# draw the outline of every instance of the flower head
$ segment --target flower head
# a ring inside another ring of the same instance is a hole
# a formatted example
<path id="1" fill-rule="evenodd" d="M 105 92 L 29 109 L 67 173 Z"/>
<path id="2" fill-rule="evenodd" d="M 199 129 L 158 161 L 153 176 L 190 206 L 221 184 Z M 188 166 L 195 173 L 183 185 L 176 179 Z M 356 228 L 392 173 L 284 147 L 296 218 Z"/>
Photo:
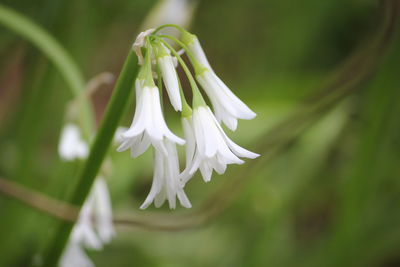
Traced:
<path id="1" fill-rule="evenodd" d="M 157 62 L 160 67 L 162 76 L 172 105 L 176 111 L 182 111 L 182 104 L 180 94 L 180 87 L 177 74 L 175 69 L 175 65 L 173 59 L 170 54 L 168 50 L 163 45 L 159 44 L 157 47 Z"/>
<path id="2" fill-rule="evenodd" d="M 196 35 L 191 34 L 187 32 L 185 32 L 182 37 L 182 41 L 186 44 L 188 48 L 198 62 L 206 68 L 212 70 L 212 68 L 198 39 Z"/>
<path id="3" fill-rule="evenodd" d="M 237 119 L 244 119 L 248 120 L 252 119 L 257 115 L 235 95 L 232 92 L 212 70 L 206 70 L 202 73 L 197 75 L 197 79 L 209 97 L 214 109 L 215 115 L 218 121 L 219 122 L 223 122 L 228 128 L 232 130 L 236 130 L 237 126 Z"/>
<path id="4" fill-rule="evenodd" d="M 163 140 L 165 138 L 172 142 L 182 145 L 186 142 L 171 132 L 167 126 L 162 113 L 158 87 L 154 86 L 147 86 L 143 87 L 143 81 L 137 79 L 136 84 L 136 101 L 137 103 L 134 117 L 130 128 L 125 132 L 121 134 L 122 144 L 119 146 L 118 151 L 123 151 L 130 148 L 132 157 L 137 157 L 147 150 L 151 143 L 157 150 L 167 154 L 167 152 Z"/>
<path id="5" fill-rule="evenodd" d="M 194 35 L 186 32 L 183 36 L 183 40 L 186 44 L 191 54 L 197 62 L 195 62 L 196 79 L 205 91 L 211 102 L 218 122 L 223 122 L 230 130 L 236 130 L 237 126 L 237 119 L 244 119 L 248 120 L 253 119 L 256 115 L 252 110 L 237 97 L 215 73 L 211 67 L 197 37 Z"/>
<path id="6" fill-rule="evenodd" d="M 93 216 L 96 223 L 96 228 L 99 239 L 104 243 L 109 243 L 115 235 L 115 231 L 114 226 L 112 220 L 112 209 L 111 202 L 106 182 L 104 178 L 98 177 L 95 182 L 92 195 L 91 194 L 92 199 L 89 201 L 92 201 L 93 209 L 95 211 Z"/>
<path id="7" fill-rule="evenodd" d="M 94 266 L 90 259 L 85 253 L 84 248 L 99 250 L 103 249 L 103 244 L 109 243 L 115 234 L 115 230 L 112 221 L 112 212 L 110 198 L 105 180 L 101 177 L 97 177 L 92 189 L 80 212 L 78 220 L 73 229 L 66 249 L 61 259 L 60 264 L 62 267 L 73 266 Z"/>
<path id="8" fill-rule="evenodd" d="M 64 253 L 63 254 L 60 260 L 60 267 L 93 267 L 95 266 L 91 260 L 86 254 L 86 253 L 80 244 L 69 242 L 71 243 L 68 243 Z"/>
<path id="9" fill-rule="evenodd" d="M 72 123 L 67 123 L 63 128 L 61 134 L 58 150 L 60 156 L 62 160 L 69 161 L 76 159 L 85 159 L 88 154 L 88 145 L 81 137 L 80 128 L 79 130 L 78 126 Z"/>
<path id="10" fill-rule="evenodd" d="M 187 143 L 187 150 L 186 167 L 179 178 L 184 182 L 187 182 L 199 168 L 205 182 L 211 181 L 212 171 L 214 170 L 220 174 L 224 173 L 228 164 L 241 164 L 245 162 L 239 157 L 249 158 L 253 159 L 259 156 L 259 155 L 243 148 L 234 143 L 224 132 L 212 113 L 208 106 L 199 106 L 193 110 L 193 118 L 184 118 L 182 122 Z"/>
<path id="11" fill-rule="evenodd" d="M 107 186 L 104 178 L 98 177 L 95 182 L 88 198 L 85 202 L 82 208 L 76 225 L 75 226 L 71 235 L 71 242 L 83 244 L 85 247 L 93 249 L 101 249 L 103 243 L 108 243 L 115 234 L 114 227 L 112 221 L 112 210 Z"/>
<path id="12" fill-rule="evenodd" d="M 167 156 L 159 150 L 155 149 L 155 169 L 151 189 L 146 199 L 140 208 L 145 209 L 154 201 L 155 206 L 159 207 L 167 200 L 171 209 L 175 209 L 176 205 L 176 198 L 178 198 L 182 206 L 188 208 L 192 207 L 183 189 L 183 184 L 179 181 L 178 176 L 180 171 L 179 168 L 179 160 L 175 144 L 165 139 L 164 144 L 167 150 Z"/>

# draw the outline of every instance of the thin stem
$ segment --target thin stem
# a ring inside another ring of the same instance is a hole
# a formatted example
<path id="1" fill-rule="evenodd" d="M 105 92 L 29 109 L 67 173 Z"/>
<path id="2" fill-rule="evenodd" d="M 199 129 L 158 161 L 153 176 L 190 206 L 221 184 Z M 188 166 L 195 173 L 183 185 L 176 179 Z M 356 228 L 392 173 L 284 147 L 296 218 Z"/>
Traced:
<path id="1" fill-rule="evenodd" d="M 115 76 L 110 72 L 103 72 L 99 74 L 90 79 L 87 84 L 85 92 L 85 96 L 88 98 L 92 97 L 103 85 L 112 85 L 112 84 L 115 80 Z"/>
<path id="2" fill-rule="evenodd" d="M 159 65 L 158 63 L 157 65 L 157 87 L 160 88 L 158 89 L 162 91 L 163 85 L 162 75 L 160 66 Z"/>
<path id="3" fill-rule="evenodd" d="M 95 139 L 88 158 L 80 174 L 80 178 L 73 194 L 70 199 L 70 204 L 78 206 L 82 206 L 90 190 L 114 136 L 114 134 L 129 98 L 133 83 L 137 75 L 138 66 L 135 52 L 131 50 L 125 62 L 122 70 L 115 87 L 114 92 L 106 110 L 105 115 L 100 127 L 98 134 Z M 62 222 L 59 227 L 43 258 L 45 261 L 43 266 L 50 267 L 56 266 L 67 242 L 70 233 L 73 227 L 73 223 L 67 222 Z"/>
<path id="4" fill-rule="evenodd" d="M 44 194 L 19 184 L 11 180 L 0 177 L 0 192 L 21 202 L 53 216 L 59 219 L 75 222 L 78 217 L 79 213 L 79 209 L 76 207 L 69 204 L 48 196 Z"/>
<path id="5" fill-rule="evenodd" d="M 181 100 L 182 106 L 182 111 L 181 113 L 183 117 L 190 117 L 192 114 L 192 110 L 190 106 L 187 102 L 179 79 L 178 80 L 180 91 Z"/>
<path id="6" fill-rule="evenodd" d="M 178 29 L 181 32 L 185 32 L 186 30 L 182 27 L 178 25 L 174 24 L 166 24 L 162 25 L 156 28 L 154 32 L 152 33 L 155 34 L 159 31 L 165 28 L 170 27 Z"/>
<path id="7" fill-rule="evenodd" d="M 151 58 L 152 50 L 151 44 L 149 39 L 147 36 L 146 41 L 146 53 L 143 66 L 141 72 L 143 72 L 142 74 L 144 75 L 145 85 L 150 86 L 155 86 L 155 85 L 152 74 Z"/>
<path id="8" fill-rule="evenodd" d="M 80 106 L 82 106 L 82 115 L 80 117 L 83 128 L 84 134 L 86 137 L 90 137 L 93 126 L 93 116 L 90 105 L 86 98 L 82 98 L 80 97 L 86 87 L 84 79 L 77 65 L 71 57 L 66 51 L 55 39 L 39 26 L 27 18 L 13 10 L 0 4 L 0 23 L 12 31 L 20 35 L 31 42 L 49 58 L 61 74 L 68 86 L 74 98 L 79 99 Z"/>
<path id="9" fill-rule="evenodd" d="M 161 69 L 159 64 L 156 64 L 157 72 L 157 86 L 159 91 L 160 97 L 160 101 L 162 109 L 164 112 L 163 90 L 163 83 Z"/>
<path id="10" fill-rule="evenodd" d="M 90 99 L 103 85 L 111 85 L 114 83 L 115 79 L 114 75 L 112 73 L 108 72 L 103 72 L 90 79 L 87 84 L 86 89 L 81 95 L 80 97 L 74 99 L 69 103 L 67 108 L 66 117 L 68 121 L 75 120 L 79 117 L 78 114 L 80 110 L 79 104 L 82 100 L 86 99 Z"/>

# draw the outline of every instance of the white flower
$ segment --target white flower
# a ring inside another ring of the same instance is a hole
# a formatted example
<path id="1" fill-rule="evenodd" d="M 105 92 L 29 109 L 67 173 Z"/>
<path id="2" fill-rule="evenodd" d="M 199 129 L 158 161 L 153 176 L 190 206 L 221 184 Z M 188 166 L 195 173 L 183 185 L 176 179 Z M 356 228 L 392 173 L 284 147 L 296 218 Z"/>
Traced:
<path id="1" fill-rule="evenodd" d="M 167 155 L 156 149 L 155 152 L 155 167 L 152 185 L 148 196 L 140 208 L 143 209 L 147 208 L 154 200 L 155 207 L 160 207 L 167 199 L 168 201 L 170 209 L 175 209 L 176 205 L 176 196 L 183 207 L 190 208 L 191 204 L 186 195 L 183 189 L 183 184 L 178 180 L 179 170 L 179 160 L 175 143 L 174 143 L 165 139 L 164 144 L 167 150 Z"/>
<path id="2" fill-rule="evenodd" d="M 238 157 L 250 158 L 252 159 L 260 156 L 237 145 L 226 135 L 209 108 L 205 106 L 199 106 L 193 110 L 193 117 L 183 118 L 182 122 L 187 143 L 186 148 L 186 169 L 181 173 L 179 177 L 185 184 L 199 168 L 205 182 L 209 182 L 211 179 L 213 169 L 220 174 L 224 173 L 228 164 L 241 164 L 245 162 Z"/>
<path id="3" fill-rule="evenodd" d="M 136 107 L 133 121 L 130 127 L 122 136 L 123 141 L 117 150 L 120 152 L 130 148 L 132 157 L 136 157 L 144 153 L 151 144 L 158 150 L 167 155 L 167 151 L 164 145 L 163 139 L 165 138 L 177 144 L 183 145 L 186 142 L 171 132 L 167 126 L 163 116 L 160 102 L 159 91 L 156 86 L 148 86 L 142 87 L 142 80 L 136 80 Z"/>
<path id="4" fill-rule="evenodd" d="M 161 70 L 161 72 L 168 94 L 170 100 L 172 105 L 176 111 L 182 111 L 182 106 L 180 92 L 180 88 L 177 74 L 175 69 L 175 65 L 173 59 L 167 50 L 160 44 L 157 48 L 158 53 L 157 60 Z"/>
<path id="5" fill-rule="evenodd" d="M 112 219 L 112 209 L 111 202 L 106 182 L 104 178 L 98 177 L 95 182 L 92 195 L 92 199 L 93 203 L 92 202 L 94 213 L 94 217 L 96 224 L 96 228 L 98 236 L 103 243 L 109 243 L 115 235 L 115 231 Z"/>
<path id="6" fill-rule="evenodd" d="M 92 222 L 93 203 L 91 195 L 87 200 L 81 210 L 78 220 L 73 229 L 71 234 L 70 241 L 72 243 L 80 244 L 87 248 L 98 250 L 102 249 L 103 244 L 97 234 L 94 226 Z"/>
<path id="7" fill-rule="evenodd" d="M 228 128 L 232 130 L 236 130 L 237 126 L 237 119 L 244 119 L 248 120 L 252 119 L 257 115 L 235 95 L 232 92 L 214 72 L 210 70 L 205 70 L 202 74 L 195 76 L 207 94 L 213 106 L 216 118 L 217 118 L 218 122 L 223 122 Z"/>
<path id="8" fill-rule="evenodd" d="M 128 130 L 129 129 L 128 127 L 120 126 L 116 129 L 113 140 L 114 144 L 118 144 L 122 142 L 123 140 L 122 134 Z"/>
<path id="9" fill-rule="evenodd" d="M 212 68 L 208 61 L 208 60 L 202 47 L 197 37 L 197 36 L 187 33 L 186 32 L 183 36 L 183 40 L 187 45 L 189 49 L 200 64 L 209 69 L 212 70 Z"/>
<path id="10" fill-rule="evenodd" d="M 244 119 L 248 120 L 252 119 L 257 115 L 253 111 L 236 96 L 214 72 L 210 65 L 197 37 L 194 35 L 188 33 L 183 37 L 189 49 L 195 58 L 204 68 L 197 70 L 196 78 L 208 96 L 212 104 L 216 118 L 220 123 L 223 122 L 230 130 L 236 130 L 237 126 L 237 119 Z"/>
<path id="11" fill-rule="evenodd" d="M 95 266 L 91 260 L 86 254 L 84 250 L 84 248 L 82 248 L 80 244 L 69 242 L 71 243 L 68 243 L 64 253 L 63 254 L 60 260 L 60 267 L 93 267 Z"/>
<path id="12" fill-rule="evenodd" d="M 86 267 L 94 266 L 85 253 L 84 248 L 99 250 L 103 249 L 103 244 L 110 242 L 115 233 L 115 232 L 112 220 L 112 212 L 110 198 L 105 180 L 101 177 L 97 177 L 92 189 L 80 212 L 78 220 L 73 229 L 66 249 L 61 259 L 60 264 L 63 267 L 71 266 L 78 267 Z"/>
<path id="13" fill-rule="evenodd" d="M 58 150 L 60 156 L 62 160 L 69 161 L 76 159 L 85 159 L 88 155 L 88 145 L 81 137 L 80 131 L 77 125 L 71 123 L 67 123 L 63 128 L 61 134 Z"/>
<path id="14" fill-rule="evenodd" d="M 97 177 L 92 189 L 92 190 L 84 204 L 81 210 L 78 221 L 74 227 L 71 237 L 71 242 L 82 243 L 85 247 L 93 249 L 101 249 L 103 244 L 108 243 L 115 234 L 114 227 L 112 221 L 112 211 L 110 199 L 106 183 L 103 177 Z"/>

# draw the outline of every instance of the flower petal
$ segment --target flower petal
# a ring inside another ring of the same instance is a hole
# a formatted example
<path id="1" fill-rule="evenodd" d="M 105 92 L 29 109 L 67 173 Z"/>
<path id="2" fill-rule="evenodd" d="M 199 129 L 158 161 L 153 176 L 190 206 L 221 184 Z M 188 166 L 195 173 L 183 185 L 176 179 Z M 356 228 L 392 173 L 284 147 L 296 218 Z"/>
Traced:
<path id="1" fill-rule="evenodd" d="M 181 111 L 182 109 L 182 105 L 181 100 L 179 83 L 177 75 L 172 58 L 169 54 L 164 56 L 160 57 L 159 56 L 158 61 L 167 91 L 170 101 L 172 105 L 176 111 Z"/>

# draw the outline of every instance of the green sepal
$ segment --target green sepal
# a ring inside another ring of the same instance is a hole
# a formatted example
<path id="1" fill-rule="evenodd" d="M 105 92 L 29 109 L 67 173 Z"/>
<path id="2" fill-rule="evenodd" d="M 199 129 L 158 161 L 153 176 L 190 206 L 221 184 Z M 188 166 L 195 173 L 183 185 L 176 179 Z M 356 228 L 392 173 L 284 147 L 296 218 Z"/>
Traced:
<path id="1" fill-rule="evenodd" d="M 196 88 L 192 88 L 193 90 L 193 108 L 196 108 L 202 106 L 207 106 L 204 99 L 196 85 Z"/>
<path id="2" fill-rule="evenodd" d="M 186 44 L 187 45 L 189 45 L 197 38 L 196 35 L 189 33 L 191 32 L 185 31 L 180 32 L 182 33 L 181 38 L 182 42 Z"/>
<path id="3" fill-rule="evenodd" d="M 152 50 L 156 50 L 152 42 L 150 42 L 149 38 L 147 38 L 146 45 L 146 52 L 144 62 L 141 68 L 140 73 L 140 78 L 143 78 L 144 80 L 144 84 L 142 84 L 146 87 L 154 87 L 156 86 L 153 79 L 151 63 L 151 54 Z"/>
<path id="4" fill-rule="evenodd" d="M 163 45 L 159 42 L 156 42 L 153 47 L 155 49 L 156 53 L 156 57 L 158 58 L 166 56 L 170 56 L 169 55 L 167 51 Z"/>

